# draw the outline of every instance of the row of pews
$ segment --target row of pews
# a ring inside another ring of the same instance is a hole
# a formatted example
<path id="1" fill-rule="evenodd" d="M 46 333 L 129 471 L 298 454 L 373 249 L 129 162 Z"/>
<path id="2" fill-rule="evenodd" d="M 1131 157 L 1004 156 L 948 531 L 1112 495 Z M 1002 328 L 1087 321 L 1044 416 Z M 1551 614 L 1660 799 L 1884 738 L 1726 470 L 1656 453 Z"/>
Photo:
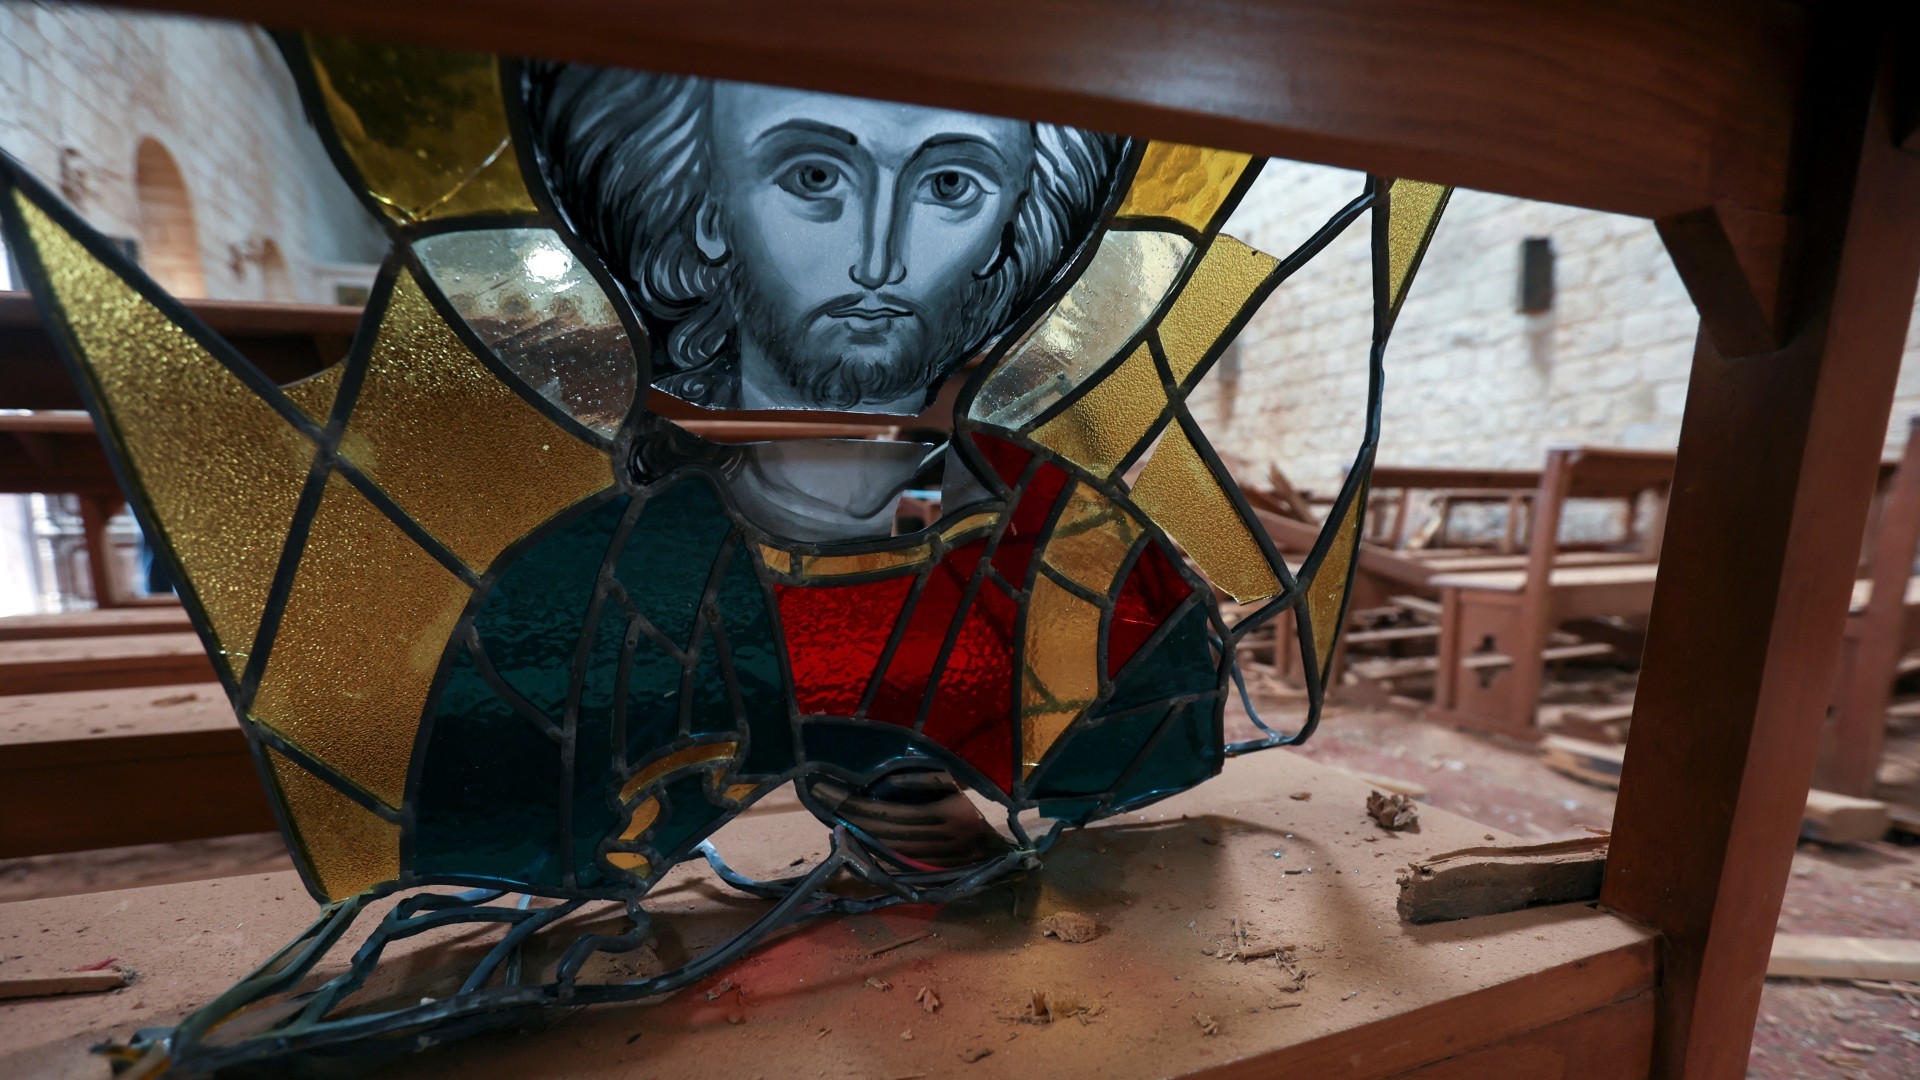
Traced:
<path id="1" fill-rule="evenodd" d="M 1671 452 L 1572 446 L 1551 449 L 1540 470 L 1381 466 L 1375 469 L 1348 619 L 1327 684 L 1352 700 L 1405 703 L 1439 722 L 1533 741 L 1563 726 L 1583 737 L 1623 742 L 1632 702 L 1543 707 L 1542 697 L 1554 669 L 1583 661 L 1635 668 L 1656 586 L 1665 508 L 1675 460 Z M 1898 676 L 1920 665 L 1920 579 L 1914 573 L 1920 525 L 1920 417 L 1915 417 L 1902 458 L 1883 464 L 1861 555 L 1818 776 L 1822 787 L 1850 795 L 1871 795 Z M 1321 529 L 1322 505 L 1275 470 L 1264 487 L 1243 488 L 1258 519 L 1284 554 L 1303 558 Z M 1293 622 L 1275 619 L 1262 636 L 1243 645 L 1285 683 L 1302 683 Z"/>

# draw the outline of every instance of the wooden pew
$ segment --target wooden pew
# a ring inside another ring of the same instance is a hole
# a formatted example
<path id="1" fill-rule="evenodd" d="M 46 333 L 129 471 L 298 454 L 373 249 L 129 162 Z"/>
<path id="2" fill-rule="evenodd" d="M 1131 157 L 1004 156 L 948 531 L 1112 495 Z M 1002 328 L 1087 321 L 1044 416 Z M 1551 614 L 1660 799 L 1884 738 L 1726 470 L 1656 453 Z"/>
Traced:
<path id="1" fill-rule="evenodd" d="M 1440 721 L 1528 738 L 1535 737 L 1535 713 L 1547 663 L 1606 654 L 1612 648 L 1589 642 L 1551 649 L 1549 637 L 1561 624 L 1603 617 L 1643 618 L 1651 607 L 1659 542 L 1659 518 L 1644 537 L 1629 533 L 1631 560 L 1610 565 L 1570 565 L 1561 551 L 1559 532 L 1569 499 L 1622 498 L 1641 492 L 1665 493 L 1675 459 L 1671 453 L 1568 446 L 1551 450 L 1533 501 L 1532 537 L 1524 569 L 1451 571 L 1433 576 L 1429 583 L 1441 593 L 1442 613 L 1434 704 L 1428 715 Z"/>
<path id="2" fill-rule="evenodd" d="M 277 828 L 244 737 L 219 684 L 193 683 L 176 686 L 141 686 L 0 697 L 0 858 L 266 831 Z"/>
<path id="3" fill-rule="evenodd" d="M 177 602 L 122 608 L 98 608 L 43 614 L 0 617 L 0 642 L 187 632 L 192 629 L 184 608 Z"/>
<path id="4" fill-rule="evenodd" d="M 193 632 L 178 631 L 129 635 L 27 639 L 0 642 L 0 697 L 22 694 L 58 693 L 68 691 L 162 686 L 213 681 L 216 675 L 199 637 Z"/>
<path id="5" fill-rule="evenodd" d="M 1920 647 L 1920 578 L 1914 577 L 1916 548 L 1920 548 L 1920 417 L 1912 417 L 1903 454 L 1878 509 L 1876 526 L 1867 550 L 1866 578 L 1856 583 L 1836 671 L 1832 709 L 1823 738 L 1815 782 L 1820 787 L 1847 795 L 1872 796 L 1884 739 L 1893 686 L 1902 657 Z"/>

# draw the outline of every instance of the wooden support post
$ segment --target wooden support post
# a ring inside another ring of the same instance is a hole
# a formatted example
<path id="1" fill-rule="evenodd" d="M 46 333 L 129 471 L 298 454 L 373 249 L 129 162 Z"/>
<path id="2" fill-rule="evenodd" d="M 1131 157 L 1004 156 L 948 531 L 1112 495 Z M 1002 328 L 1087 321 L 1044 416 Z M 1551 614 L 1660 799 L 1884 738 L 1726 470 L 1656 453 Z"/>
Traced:
<path id="1" fill-rule="evenodd" d="M 1774 353 L 1731 362 L 1705 333 L 1699 337 L 1680 438 L 1668 529 L 1620 792 L 1603 903 L 1665 934 L 1654 1075 L 1729 1079 L 1744 1076 L 1765 968 L 1813 767 L 1814 756 L 1920 267 L 1920 158 L 1897 150 L 1890 102 L 1892 29 L 1851 10 L 1831 13 L 1815 40 L 1805 112 L 1803 244 L 1784 265 L 1793 298 L 1786 346 Z"/>
<path id="2" fill-rule="evenodd" d="M 1777 261 L 1785 246 L 1787 219 L 1782 215 L 1742 213 L 1725 207 L 1713 207 L 1658 220 L 1655 225 L 1701 317 L 1703 331 L 1712 336 L 1720 353 L 1731 358 L 1775 351 L 1782 345 L 1776 329 L 1779 271 Z"/>
<path id="3" fill-rule="evenodd" d="M 1884 500 L 1870 564 L 1871 592 L 1863 611 L 1849 619 L 1847 656 L 1834 687 L 1834 721 L 1818 762 L 1817 782 L 1832 791 L 1858 796 L 1872 795 L 1887 724 L 1887 710 L 1904 641 L 1907 618 L 1906 593 L 1920 534 L 1920 483 L 1913 482 L 1920 471 L 1920 417 L 1910 422 L 1906 445 L 1895 478 Z"/>
<path id="4" fill-rule="evenodd" d="M 96 604 L 103 608 L 118 606 L 125 599 L 115 569 L 115 561 L 109 529 L 110 520 L 122 501 L 117 497 L 82 495 L 79 499 L 81 511 L 84 545 L 88 559 L 89 576 Z"/>

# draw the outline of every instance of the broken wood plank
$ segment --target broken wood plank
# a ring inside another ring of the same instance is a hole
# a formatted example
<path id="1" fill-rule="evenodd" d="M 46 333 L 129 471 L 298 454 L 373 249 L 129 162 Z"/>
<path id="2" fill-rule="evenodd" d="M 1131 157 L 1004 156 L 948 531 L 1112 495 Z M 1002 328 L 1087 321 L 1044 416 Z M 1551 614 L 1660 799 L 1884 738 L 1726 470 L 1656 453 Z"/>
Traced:
<path id="1" fill-rule="evenodd" d="M 0 977 L 0 1000 L 9 1000 L 47 997 L 71 994 L 96 993 L 118 989 L 128 984 L 129 977 L 123 970 L 107 969 L 102 971 L 73 972 L 41 976 Z"/>
<path id="2" fill-rule="evenodd" d="M 1369 662 L 1350 662 L 1347 667 L 1348 672 L 1362 679 L 1373 681 L 1387 681 L 1436 672 L 1438 665 L 1437 656 L 1418 656 Z"/>
<path id="3" fill-rule="evenodd" d="M 1767 971 L 1768 977 L 1827 979 L 1861 979 L 1891 981 L 1920 981 L 1920 941 L 1808 935 L 1776 934 Z"/>
<path id="4" fill-rule="evenodd" d="M 1436 625 L 1424 626 L 1393 627 L 1375 630 L 1355 631 L 1347 634 L 1345 640 L 1350 645 L 1381 644 L 1414 640 L 1437 639 L 1440 633 L 1440 627 Z"/>
<path id="5" fill-rule="evenodd" d="M 1597 900 L 1603 878 L 1609 837 L 1602 835 L 1536 845 L 1475 847 L 1444 853 L 1411 864 L 1399 878 L 1398 910 L 1403 920 L 1418 924 L 1455 920 L 1548 904 Z"/>
<path id="6" fill-rule="evenodd" d="M 1800 834 L 1807 839 L 1830 844 L 1853 844 L 1880 838 L 1889 828 L 1889 812 L 1886 803 L 1816 790 L 1809 791 Z M 1558 772 L 1604 787 L 1618 788 L 1625 747 L 1601 744 L 1559 735 L 1550 735 L 1542 743 L 1543 763 Z"/>
<path id="7" fill-rule="evenodd" d="M 1809 792 L 1807 806 L 1802 821 L 1801 835 L 1807 839 L 1829 844 L 1849 844 L 1879 839 L 1887 830 L 1889 823 L 1887 805 L 1879 801 L 1827 792 L 1816 789 Z"/>
<path id="8" fill-rule="evenodd" d="M 1438 601 L 1415 596 L 1404 595 L 1389 597 L 1389 603 L 1411 612 L 1437 619 L 1442 615 L 1442 606 Z"/>
<path id="9" fill-rule="evenodd" d="M 1552 647 L 1541 650 L 1541 660 L 1547 663 L 1612 655 L 1615 651 L 1612 645 L 1600 641 Z M 1512 666 L 1514 660 L 1509 656 L 1497 653 L 1482 653 L 1468 656 L 1461 660 L 1461 667 L 1471 670 L 1499 668 Z"/>
<path id="10" fill-rule="evenodd" d="M 1601 726 L 1626 723 L 1632 719 L 1634 705 L 1630 701 L 1625 703 L 1598 705 L 1586 705 L 1574 704 L 1563 706 L 1561 714 L 1563 719 L 1579 723 Z"/>

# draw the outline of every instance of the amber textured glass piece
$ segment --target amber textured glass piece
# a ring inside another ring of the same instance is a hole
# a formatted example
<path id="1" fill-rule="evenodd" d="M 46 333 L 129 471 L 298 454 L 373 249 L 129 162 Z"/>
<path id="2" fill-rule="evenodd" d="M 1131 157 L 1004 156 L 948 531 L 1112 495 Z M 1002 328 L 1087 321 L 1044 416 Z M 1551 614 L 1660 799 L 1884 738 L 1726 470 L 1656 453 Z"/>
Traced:
<path id="1" fill-rule="evenodd" d="M 299 844 L 313 872 L 313 876 L 330 902 L 343 899 L 399 877 L 400 828 L 368 810 L 283 755 L 269 748 L 267 752 L 273 776 Z"/>
<path id="2" fill-rule="evenodd" d="M 345 457 L 372 476 L 397 503 L 472 569 L 483 571 L 506 547 L 562 509 L 612 484 L 609 455 L 575 438 L 523 400 L 468 350 L 429 302 L 409 273 L 397 280 L 341 443 Z"/>
<path id="3" fill-rule="evenodd" d="M 369 42 L 310 33 L 304 38 L 320 98 L 341 146 L 356 166 L 372 199 L 395 221 L 404 224 L 465 215 L 535 211 L 510 139 L 496 58 L 492 55 Z"/>
<path id="4" fill-rule="evenodd" d="M 1190 260 L 1194 244 L 1182 237 L 1167 232 L 1118 230 L 1106 234 L 1089 265 L 1036 327 L 997 365 L 968 409 L 972 417 L 1007 429 L 1019 429 L 1073 391 L 1122 350 L 1159 309 Z"/>
<path id="5" fill-rule="evenodd" d="M 610 865 L 638 877 L 646 877 L 650 872 L 650 861 L 644 856 L 629 852 L 614 851 L 606 854 L 603 859 Z"/>
<path id="6" fill-rule="evenodd" d="M 1070 495 L 1044 549 L 1043 562 L 1092 592 L 1107 595 L 1119 569 L 1140 533 L 1140 529 L 1133 519 L 1094 488 L 1079 484 Z"/>
<path id="7" fill-rule="evenodd" d="M 1203 232 L 1213 223 L 1253 159 L 1247 154 L 1165 142 L 1152 142 L 1146 147 L 1140 164 L 1116 217 L 1160 217 L 1174 219 Z"/>
<path id="8" fill-rule="evenodd" d="M 1219 236 L 1214 239 L 1190 278 L 1159 324 L 1158 335 L 1175 381 L 1184 384 L 1212 348 L 1224 336 L 1277 266 L 1278 260 L 1231 237 Z"/>
<path id="9" fill-rule="evenodd" d="M 619 796 L 621 802 L 629 801 L 638 793 L 662 778 L 687 767 L 714 762 L 723 762 L 734 757 L 739 744 L 732 742 L 719 742 L 694 745 L 668 755 L 647 765 L 623 784 Z M 629 836 L 622 839 L 633 839 Z"/>
<path id="10" fill-rule="evenodd" d="M 1387 260 L 1388 324 L 1396 317 L 1417 266 L 1431 239 L 1452 189 L 1447 186 L 1402 178 L 1391 182 L 1388 195 Z"/>
<path id="11" fill-rule="evenodd" d="M 1332 541 L 1307 588 L 1307 601 L 1316 654 L 1315 659 L 1323 678 L 1328 669 L 1339 626 L 1341 612 L 1349 582 L 1349 572 L 1357 545 L 1360 515 L 1366 496 L 1366 487 L 1363 483 L 1342 518 Z"/>
<path id="12" fill-rule="evenodd" d="M 844 555 L 815 555 L 801 557 L 798 576 L 813 579 L 841 577 L 901 568 L 923 564 L 931 558 L 930 546 L 924 543 L 905 548 Z"/>
<path id="13" fill-rule="evenodd" d="M 1167 399 L 1159 372 L 1147 344 L 1142 344 L 1094 387 L 1032 433 L 1033 439 L 1100 477 L 1109 477 L 1133 448 L 1153 428 L 1166 408 Z"/>
<path id="14" fill-rule="evenodd" d="M 16 190 L 14 197 L 48 280 L 53 308 L 69 332 L 80 363 L 139 489 L 202 606 L 227 669 L 237 676 L 246 664 L 299 497 L 315 454 L 315 446 L 192 337 L 91 254 L 69 233 Z"/>
<path id="15" fill-rule="evenodd" d="M 1022 776 L 1037 766 L 1046 752 L 1079 715 L 1094 702 L 1099 683 L 1098 639 L 1102 611 L 1042 575 L 1035 582 L 1027 616 L 1022 687 Z"/>
<path id="16" fill-rule="evenodd" d="M 1134 503 L 1184 549 L 1210 581 L 1242 604 L 1278 594 L 1282 586 L 1232 501 L 1180 426 L 1170 426 L 1141 473 L 1132 491 Z"/>
<path id="17" fill-rule="evenodd" d="M 324 427 L 328 421 L 344 374 L 345 366 L 343 362 L 333 365 L 309 377 L 283 387 L 283 391 L 290 400 L 318 424 Z"/>
<path id="18" fill-rule="evenodd" d="M 252 709 L 253 717 L 388 805 L 399 807 L 424 705 L 450 635 L 471 593 L 467 586 L 424 551 L 338 473 L 329 479 L 309 532 Z"/>

